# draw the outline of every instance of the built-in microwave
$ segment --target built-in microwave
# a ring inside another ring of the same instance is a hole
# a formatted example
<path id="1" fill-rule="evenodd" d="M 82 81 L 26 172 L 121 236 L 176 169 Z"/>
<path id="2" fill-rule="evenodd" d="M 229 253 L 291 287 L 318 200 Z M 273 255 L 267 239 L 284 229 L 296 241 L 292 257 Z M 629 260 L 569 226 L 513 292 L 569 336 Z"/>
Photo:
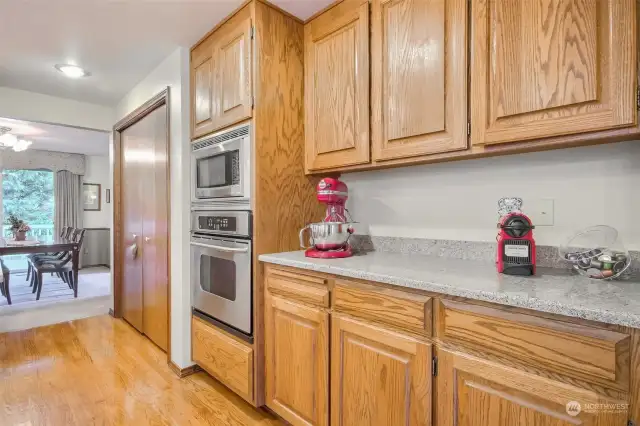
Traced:
<path id="1" fill-rule="evenodd" d="M 196 203 L 210 201 L 223 198 L 239 198 L 250 199 L 251 163 L 251 130 L 250 125 L 246 124 L 198 139 L 192 143 L 191 167 L 192 171 L 192 202 Z"/>

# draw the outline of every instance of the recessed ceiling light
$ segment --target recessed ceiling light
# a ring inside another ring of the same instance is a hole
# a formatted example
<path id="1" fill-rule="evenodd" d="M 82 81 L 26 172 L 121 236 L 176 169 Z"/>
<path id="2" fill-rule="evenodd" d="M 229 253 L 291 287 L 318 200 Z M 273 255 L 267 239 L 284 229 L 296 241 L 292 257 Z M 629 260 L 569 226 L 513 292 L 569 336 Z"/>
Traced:
<path id="1" fill-rule="evenodd" d="M 78 78 L 85 77 L 90 75 L 90 73 L 84 69 L 78 66 L 66 64 L 59 64 L 54 67 L 67 76 L 71 78 Z"/>

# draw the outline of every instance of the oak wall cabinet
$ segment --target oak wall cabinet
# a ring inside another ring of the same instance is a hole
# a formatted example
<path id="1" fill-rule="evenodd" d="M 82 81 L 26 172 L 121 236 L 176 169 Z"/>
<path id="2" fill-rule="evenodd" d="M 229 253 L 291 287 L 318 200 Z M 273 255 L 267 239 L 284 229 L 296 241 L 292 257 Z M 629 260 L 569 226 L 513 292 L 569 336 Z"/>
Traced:
<path id="1" fill-rule="evenodd" d="M 640 330 L 431 293 L 380 284 L 276 265 L 264 264 L 265 282 L 266 406 L 294 426 L 349 426 L 353 425 L 398 426 L 557 426 L 563 425 L 626 426 L 629 420 L 640 421 Z"/>
<path id="2" fill-rule="evenodd" d="M 370 23 L 365 12 L 368 1 L 344 0 L 305 24 L 305 73 L 306 173 L 352 171 L 491 156 L 637 139 L 640 135 L 637 117 L 638 69 L 637 0 L 536 0 L 518 1 L 458 0 L 425 1 L 419 0 L 370 0 Z"/>
<path id="3" fill-rule="evenodd" d="M 201 44 L 191 52 L 191 133 L 192 139 L 211 133 L 215 130 L 213 111 L 213 55 L 212 40 L 207 40 Z"/>
<path id="4" fill-rule="evenodd" d="M 369 5 L 368 0 L 345 0 L 309 23 L 305 27 L 305 112 L 306 166 L 308 170 L 319 170 L 336 167 L 368 163 L 370 159 L 369 112 Z"/>
<path id="5" fill-rule="evenodd" d="M 518 2 L 491 2 L 475 0 L 472 7 L 473 28 L 472 32 L 473 48 L 471 67 L 471 101 L 472 121 L 471 136 L 474 144 L 492 144 L 604 130 L 636 124 L 636 89 L 638 78 L 636 69 L 635 0 L 526 1 Z"/>
<path id="6" fill-rule="evenodd" d="M 194 139 L 240 122 L 252 116 L 253 101 L 252 80 L 252 42 L 253 32 L 251 7 L 247 5 L 218 28 L 205 40 L 191 51 L 191 135 Z"/>
<path id="7" fill-rule="evenodd" d="M 427 1 L 405 0 L 372 0 L 372 44 L 371 48 L 372 100 L 372 143 L 374 160 L 385 160 L 425 155 L 466 149 L 468 145 L 467 134 L 467 23 L 468 19 L 467 0 Z"/>

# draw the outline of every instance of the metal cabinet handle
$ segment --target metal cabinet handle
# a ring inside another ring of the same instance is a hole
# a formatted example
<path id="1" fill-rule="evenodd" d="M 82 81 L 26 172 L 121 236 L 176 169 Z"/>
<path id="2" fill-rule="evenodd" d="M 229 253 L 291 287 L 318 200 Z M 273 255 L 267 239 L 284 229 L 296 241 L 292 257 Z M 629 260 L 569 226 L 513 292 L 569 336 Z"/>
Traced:
<path id="1" fill-rule="evenodd" d="M 149 242 L 151 240 L 150 237 L 145 237 L 145 242 Z"/>
<path id="2" fill-rule="evenodd" d="M 137 238 L 137 234 L 133 233 L 132 236 L 133 239 L 136 239 Z"/>
<path id="3" fill-rule="evenodd" d="M 191 242 L 190 244 L 195 246 L 212 249 L 224 252 L 244 253 L 248 252 L 248 247 L 244 248 L 236 248 L 224 247 L 213 245 Z"/>

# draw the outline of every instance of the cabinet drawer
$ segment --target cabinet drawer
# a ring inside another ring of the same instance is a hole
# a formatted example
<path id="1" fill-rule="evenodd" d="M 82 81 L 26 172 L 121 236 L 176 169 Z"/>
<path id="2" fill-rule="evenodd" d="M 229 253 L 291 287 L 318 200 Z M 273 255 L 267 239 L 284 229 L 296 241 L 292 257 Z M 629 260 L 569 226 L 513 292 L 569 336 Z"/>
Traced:
<path id="1" fill-rule="evenodd" d="M 326 283 L 326 279 L 310 275 L 296 273 L 279 269 L 269 268 L 267 271 L 267 287 L 271 293 L 283 295 L 307 303 L 324 307 L 329 307 L 330 300 L 329 293 Z"/>
<path id="2" fill-rule="evenodd" d="M 629 364 L 630 336 L 626 334 L 585 325 L 576 324 L 514 312 L 501 309 L 446 300 L 438 300 L 436 312 L 436 334 L 442 341 L 456 343 L 515 362 L 521 365 L 613 387 L 625 391 L 629 388 Z"/>
<path id="3" fill-rule="evenodd" d="M 424 335 L 432 335 L 432 298 L 428 296 L 410 293 L 403 291 L 374 286 L 343 280 L 336 280 L 334 288 L 333 302 L 335 310 L 359 317 L 390 325 Z"/>
<path id="4" fill-rule="evenodd" d="M 218 330 L 211 325 L 196 317 L 192 317 L 192 358 L 198 365 L 246 400 L 253 404 L 253 349 Z"/>

